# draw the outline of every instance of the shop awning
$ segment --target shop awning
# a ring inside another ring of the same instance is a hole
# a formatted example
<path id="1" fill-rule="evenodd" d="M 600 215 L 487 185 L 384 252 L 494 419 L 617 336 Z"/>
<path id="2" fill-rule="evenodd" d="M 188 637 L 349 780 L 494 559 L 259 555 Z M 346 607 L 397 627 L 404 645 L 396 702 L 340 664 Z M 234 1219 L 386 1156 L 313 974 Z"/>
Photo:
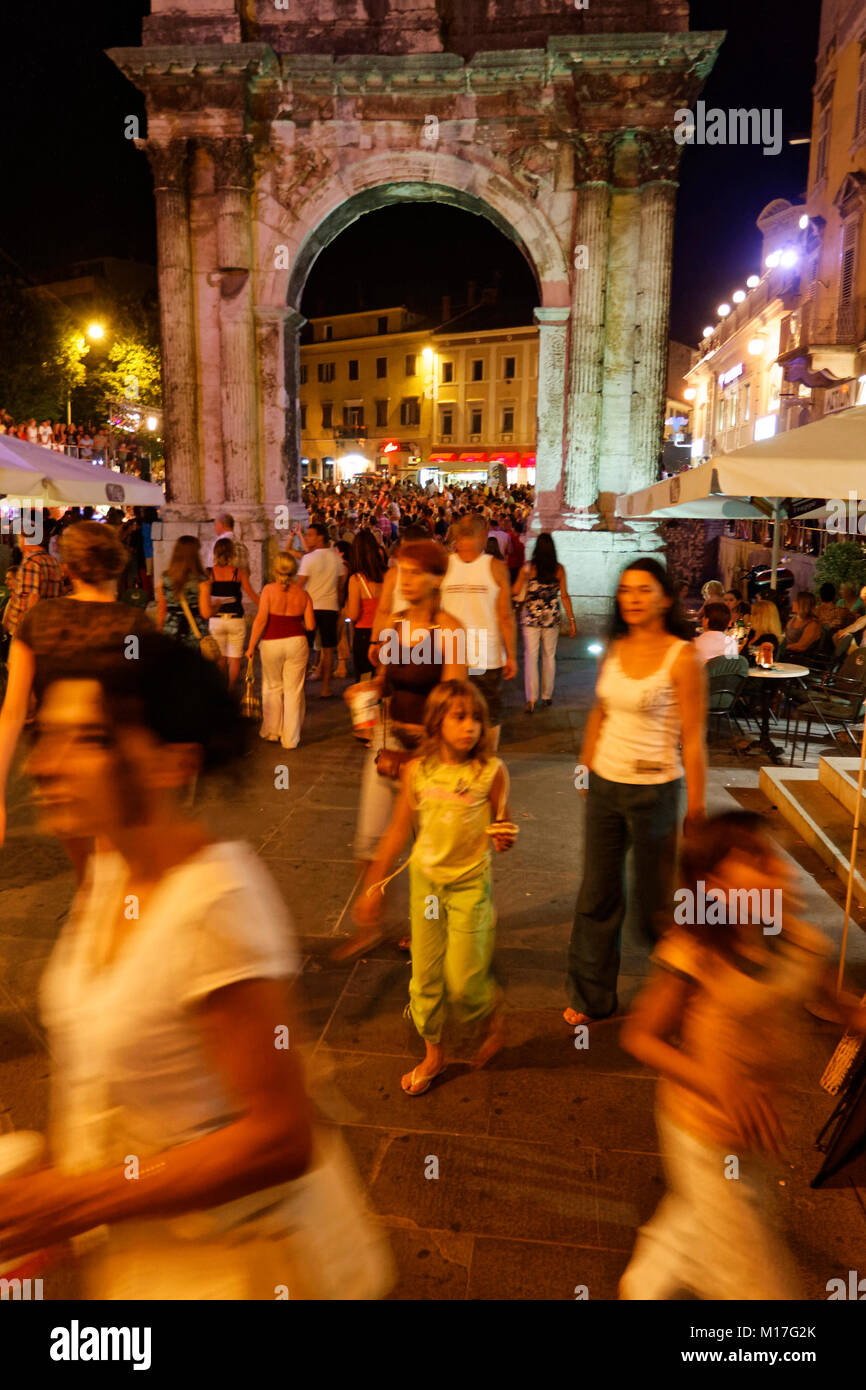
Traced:
<path id="1" fill-rule="evenodd" d="M 486 464 L 487 460 L 487 452 L 480 452 L 471 451 L 460 453 L 457 462 L 464 463 L 471 463 Z"/>
<path id="2" fill-rule="evenodd" d="M 536 456 L 535 452 L 528 452 L 523 454 L 519 465 L 526 468 L 534 468 L 536 465 Z"/>
<path id="3" fill-rule="evenodd" d="M 518 466 L 520 457 L 519 451 L 505 451 L 497 453 L 490 453 L 489 460 L 490 464 L 501 464 L 508 468 L 513 468 Z"/>
<path id="4" fill-rule="evenodd" d="M 777 507 L 783 516 L 823 514 L 827 499 L 847 500 L 849 492 L 862 492 L 866 457 L 866 406 L 844 410 L 807 425 L 740 448 L 646 488 L 617 497 L 616 514 L 624 518 L 670 517 L 677 518 L 751 518 L 771 516 Z M 809 509 L 803 503 L 810 500 L 815 504 Z"/>
<path id="5" fill-rule="evenodd" d="M 457 457 L 455 452 L 432 451 L 429 456 L 429 463 L 451 463 L 455 461 Z"/>
<path id="6" fill-rule="evenodd" d="M 16 498 L 40 501 L 49 506 L 74 505 L 146 505 L 158 507 L 165 505 L 164 493 L 159 486 L 133 475 L 120 473 L 106 466 L 72 458 L 43 446 L 6 435 L 0 437 L 0 493 Z"/>

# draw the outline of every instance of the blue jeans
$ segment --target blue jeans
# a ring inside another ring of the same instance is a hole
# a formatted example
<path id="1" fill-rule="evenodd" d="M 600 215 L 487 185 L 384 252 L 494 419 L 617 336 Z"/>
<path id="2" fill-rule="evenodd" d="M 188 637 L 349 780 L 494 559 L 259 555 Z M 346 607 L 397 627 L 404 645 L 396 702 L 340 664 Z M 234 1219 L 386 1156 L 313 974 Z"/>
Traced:
<path id="1" fill-rule="evenodd" d="M 616 1011 L 621 932 L 626 907 L 625 864 L 628 848 L 633 848 L 635 880 L 640 890 L 634 905 L 643 937 L 652 943 L 659 935 L 658 913 L 669 908 L 672 913 L 672 884 L 683 779 L 652 785 L 611 782 L 590 771 L 585 824 L 584 874 L 576 905 L 568 956 L 567 988 L 570 1007 L 593 1018 L 604 1018 Z"/>

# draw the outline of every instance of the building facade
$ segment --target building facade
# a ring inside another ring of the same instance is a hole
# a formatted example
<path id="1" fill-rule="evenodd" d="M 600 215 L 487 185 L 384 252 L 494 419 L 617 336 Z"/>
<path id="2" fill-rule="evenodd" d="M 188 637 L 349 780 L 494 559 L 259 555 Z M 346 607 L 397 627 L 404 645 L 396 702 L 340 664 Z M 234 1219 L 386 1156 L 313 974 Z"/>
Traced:
<path id="1" fill-rule="evenodd" d="M 156 198 L 169 496 L 161 545 L 201 527 L 226 503 L 238 522 L 258 578 L 278 514 L 301 503 L 300 305 L 309 270 L 322 250 L 363 213 L 409 200 L 444 202 L 485 217 L 516 244 L 533 270 L 537 286 L 536 528 L 554 530 L 574 601 L 586 618 L 603 615 L 622 563 L 663 543 L 651 521 L 624 530 L 614 519 L 615 496 L 655 480 L 664 408 L 672 237 L 680 147 L 674 136 L 674 114 L 697 101 L 723 35 L 690 31 L 687 0 L 612 0 L 579 8 L 558 0 L 511 0 L 505 9 L 491 0 L 445 7 L 440 0 L 377 0 L 373 20 L 367 6 L 316 0 L 283 9 L 269 0 L 153 0 L 140 47 L 111 50 L 112 61 L 146 96 L 147 133 L 141 144 L 151 163 Z"/>
<path id="2" fill-rule="evenodd" d="M 416 315 L 401 307 L 310 320 L 312 341 L 300 348 L 300 398 L 303 478 L 342 482 L 360 472 L 379 472 L 424 483 L 432 478 L 443 481 L 486 482 L 504 469 L 504 481 L 534 484 L 539 332 L 534 326 L 485 328 L 485 305 L 454 318 L 454 329 L 463 321 L 473 321 L 468 330 L 449 332 L 447 324 L 435 331 L 415 326 Z"/>

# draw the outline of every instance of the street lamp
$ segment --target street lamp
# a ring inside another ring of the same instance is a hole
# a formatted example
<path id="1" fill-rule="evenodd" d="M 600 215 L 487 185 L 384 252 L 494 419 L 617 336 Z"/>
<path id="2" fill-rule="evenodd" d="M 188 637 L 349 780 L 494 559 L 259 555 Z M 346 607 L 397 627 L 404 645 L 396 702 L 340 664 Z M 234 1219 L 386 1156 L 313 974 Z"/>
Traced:
<path id="1" fill-rule="evenodd" d="M 101 340 L 105 335 L 105 326 L 98 322 L 91 322 L 87 329 L 87 335 L 91 340 L 96 341 Z"/>

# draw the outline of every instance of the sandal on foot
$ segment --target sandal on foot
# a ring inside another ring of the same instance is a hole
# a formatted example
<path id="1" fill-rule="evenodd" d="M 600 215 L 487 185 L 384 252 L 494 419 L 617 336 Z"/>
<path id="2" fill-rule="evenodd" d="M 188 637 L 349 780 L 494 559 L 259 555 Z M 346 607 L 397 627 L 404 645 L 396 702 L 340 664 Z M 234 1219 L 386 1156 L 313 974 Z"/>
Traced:
<path id="1" fill-rule="evenodd" d="M 372 951 L 386 940 L 386 934 L 379 929 L 370 933 L 355 936 L 337 946 L 331 954 L 330 959 L 336 962 L 344 962 Z"/>
<path id="2" fill-rule="evenodd" d="M 434 1072 L 418 1076 L 418 1067 L 414 1068 L 412 1072 L 404 1076 L 401 1081 L 402 1090 L 408 1095 L 415 1096 L 423 1094 L 428 1090 L 433 1080 L 445 1070 L 445 1063 Z M 408 1078 L 409 1085 L 405 1085 Z"/>
<path id="3" fill-rule="evenodd" d="M 575 1027 L 581 1025 L 588 1025 L 600 1021 L 585 1014 L 569 1008 L 564 1011 L 563 1016 L 566 1023 L 571 1027 Z"/>
<path id="4" fill-rule="evenodd" d="M 471 1066 L 476 1069 L 483 1067 L 505 1044 L 505 1029 L 504 1018 L 498 1012 L 491 1021 L 485 1038 L 472 1060 Z"/>

